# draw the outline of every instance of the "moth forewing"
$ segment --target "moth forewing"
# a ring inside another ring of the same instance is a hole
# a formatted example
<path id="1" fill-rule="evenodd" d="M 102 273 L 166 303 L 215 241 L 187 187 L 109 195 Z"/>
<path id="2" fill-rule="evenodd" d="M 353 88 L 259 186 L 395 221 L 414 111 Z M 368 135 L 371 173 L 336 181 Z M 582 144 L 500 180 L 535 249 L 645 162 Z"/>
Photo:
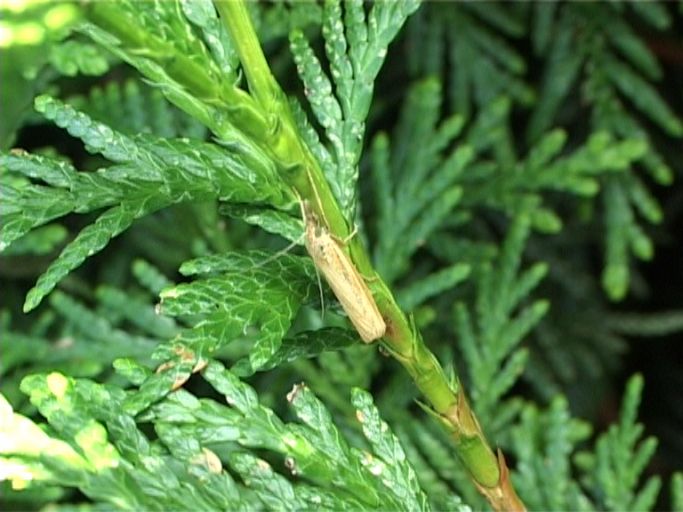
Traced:
<path id="1" fill-rule="evenodd" d="M 382 337 L 386 330 L 386 325 L 377 307 L 372 294 L 367 285 L 347 255 L 336 240 L 332 237 L 325 226 L 320 223 L 315 215 L 304 202 L 303 207 L 305 219 L 305 245 L 315 265 L 322 274 L 364 342 L 368 343 Z"/>

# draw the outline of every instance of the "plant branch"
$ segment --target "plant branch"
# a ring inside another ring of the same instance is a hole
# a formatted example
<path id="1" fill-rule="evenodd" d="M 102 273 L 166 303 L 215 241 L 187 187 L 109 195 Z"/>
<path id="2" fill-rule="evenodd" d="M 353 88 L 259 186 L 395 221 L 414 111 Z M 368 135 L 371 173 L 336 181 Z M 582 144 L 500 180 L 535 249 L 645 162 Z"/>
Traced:
<path id="1" fill-rule="evenodd" d="M 249 66 L 243 66 L 252 96 L 266 109 L 274 102 L 278 101 L 279 87 L 272 74 L 261 48 L 258 38 L 252 29 L 249 14 L 245 3 L 238 1 L 215 1 L 215 6 L 233 39 L 241 62 L 249 62 Z"/>
<path id="2" fill-rule="evenodd" d="M 468 470 L 476 486 L 495 510 L 524 510 L 524 506 L 512 487 L 502 453 L 496 455 L 488 444 L 457 378 L 449 381 L 435 356 L 427 347 L 414 324 L 399 307 L 392 293 L 373 268 L 366 250 L 358 237 L 354 237 L 347 246 L 351 258 L 361 274 L 372 278 L 369 284 L 379 309 L 388 327 L 382 344 L 406 369 L 431 406 L 429 410 L 451 434 L 458 456 Z M 236 46 L 252 94 L 266 111 L 266 117 L 277 121 L 278 125 L 272 127 L 269 143 L 281 165 L 283 176 L 312 207 L 324 218 L 331 233 L 343 240 L 349 233 L 348 226 L 319 165 L 305 146 L 298 132 L 284 95 L 272 75 L 262 52 L 243 0 L 219 1 L 215 0 L 215 4 Z"/>

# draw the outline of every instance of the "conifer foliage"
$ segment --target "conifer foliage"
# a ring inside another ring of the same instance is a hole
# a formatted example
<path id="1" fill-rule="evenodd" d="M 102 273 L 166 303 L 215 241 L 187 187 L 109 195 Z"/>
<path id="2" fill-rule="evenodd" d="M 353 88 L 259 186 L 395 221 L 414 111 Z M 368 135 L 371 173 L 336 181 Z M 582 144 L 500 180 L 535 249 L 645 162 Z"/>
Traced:
<path id="1" fill-rule="evenodd" d="M 258 2 L 210 0 L 123 1 L 2 6 L 10 40 L 2 65 L 8 85 L 0 97 L 11 116 L 0 131 L 0 268 L 4 287 L 0 324 L 0 484 L 3 508 L 170 510 L 652 510 L 658 505 L 683 510 L 683 476 L 647 472 L 659 443 L 637 419 L 647 380 L 637 373 L 626 382 L 620 409 L 606 426 L 585 411 L 600 409 L 603 393 L 585 393 L 590 384 L 613 382 L 629 336 L 663 336 L 683 331 L 683 309 L 637 314 L 618 310 L 618 301 L 644 295 L 647 287 L 636 260 L 653 260 L 657 242 L 674 236 L 666 214 L 679 211 L 659 202 L 657 186 L 671 186 L 683 167 L 681 106 L 669 97 L 667 69 L 648 46 L 647 36 L 667 38 L 683 19 L 673 4 L 363 2 L 359 0 Z M 313 218 L 315 236 L 329 236 L 335 251 L 364 282 L 387 328 L 381 340 L 365 345 L 302 245 Z M 41 39 L 24 41 L 28 24 L 40 28 Z"/>

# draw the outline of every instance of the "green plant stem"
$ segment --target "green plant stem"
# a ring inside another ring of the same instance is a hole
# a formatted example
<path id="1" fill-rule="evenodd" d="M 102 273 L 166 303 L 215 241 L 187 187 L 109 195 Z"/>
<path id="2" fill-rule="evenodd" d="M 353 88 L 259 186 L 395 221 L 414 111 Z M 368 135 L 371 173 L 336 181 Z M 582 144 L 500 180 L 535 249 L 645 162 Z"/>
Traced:
<path id="1" fill-rule="evenodd" d="M 148 33 L 135 17 L 123 15 L 112 2 L 93 2 L 88 5 L 88 18 L 118 38 L 123 45 L 163 67 L 164 72 L 190 94 L 218 111 L 220 115 L 209 119 L 211 129 L 220 137 L 256 148 L 270 157 L 277 165 L 283 179 L 303 198 L 325 223 L 330 232 L 340 239 L 347 239 L 351 230 L 318 163 L 300 136 L 286 97 L 269 68 L 243 0 L 215 1 L 215 5 L 232 38 L 239 55 L 249 87 L 249 92 L 237 88 L 232 79 L 224 80 L 215 69 L 204 69 L 178 50 L 169 42 Z M 470 473 L 475 484 L 496 510 L 523 510 L 523 506 L 511 487 L 503 458 L 495 455 L 484 437 L 457 378 L 449 380 L 411 321 L 400 309 L 391 291 L 377 274 L 359 237 L 354 237 L 344 246 L 360 274 L 366 277 L 378 307 L 387 325 L 383 345 L 406 369 L 430 406 L 429 411 L 451 432 L 457 454 Z"/>
<path id="2" fill-rule="evenodd" d="M 337 204 L 330 187 L 326 180 L 318 163 L 300 137 L 286 97 L 270 71 L 244 1 L 229 1 L 215 1 L 216 8 L 230 33 L 237 50 L 249 87 L 250 92 L 266 113 L 269 125 L 261 145 L 262 149 L 272 155 L 282 170 L 285 178 L 310 205 L 320 218 L 324 218 L 331 232 L 341 239 L 345 239 L 350 235 L 351 230 Z M 354 260 L 362 274 L 368 276 L 375 276 L 370 260 L 358 239 L 354 237 L 348 245 Z"/>
<path id="3" fill-rule="evenodd" d="M 431 406 L 430 411 L 451 434 L 459 457 L 469 472 L 475 484 L 495 510 L 523 510 L 524 506 L 512 488 L 502 454 L 496 456 L 488 444 L 457 378 L 449 381 L 435 356 L 427 347 L 414 325 L 400 309 L 389 289 L 373 269 L 368 255 L 359 238 L 355 237 L 347 246 L 351 258 L 361 274 L 371 278 L 370 286 L 379 309 L 388 327 L 382 344 L 406 369 Z M 260 45 L 243 0 L 215 1 L 215 4 L 236 46 L 252 95 L 266 111 L 266 118 L 274 120 L 269 143 L 281 167 L 283 176 L 297 191 L 325 220 L 331 233 L 343 240 L 348 234 L 349 228 L 325 178 L 320 167 L 300 137 L 284 94 L 272 75 Z"/>
<path id="4" fill-rule="evenodd" d="M 243 67 L 252 93 L 254 97 L 266 110 L 278 94 L 280 89 L 273 75 L 262 51 L 259 41 L 251 27 L 250 17 L 246 6 L 243 2 L 231 1 L 218 1 L 214 3 L 216 8 L 227 27 L 234 41 L 239 42 L 235 45 L 241 62 L 250 62 L 249 67 Z"/>

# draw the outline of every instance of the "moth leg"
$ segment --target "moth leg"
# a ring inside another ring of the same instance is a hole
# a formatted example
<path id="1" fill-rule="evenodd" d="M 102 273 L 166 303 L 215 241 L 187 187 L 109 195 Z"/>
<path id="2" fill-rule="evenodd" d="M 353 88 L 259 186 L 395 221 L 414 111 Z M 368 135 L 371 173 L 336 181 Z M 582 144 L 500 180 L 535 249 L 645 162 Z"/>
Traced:
<path id="1" fill-rule="evenodd" d="M 338 237 L 330 233 L 330 235 L 335 241 L 343 246 L 347 245 L 350 240 L 357 235 L 358 231 L 358 226 L 354 225 L 353 231 L 347 236 L 343 238 Z M 366 276 L 359 272 L 357 273 L 367 282 L 375 282 L 380 278 L 377 276 Z"/>
<path id="2" fill-rule="evenodd" d="M 359 272 L 359 275 L 367 282 L 375 282 L 379 280 L 379 276 L 375 275 L 376 276 L 367 276 Z"/>
<path id="3" fill-rule="evenodd" d="M 333 238 L 344 246 L 348 244 L 348 243 L 353 237 L 357 235 L 358 231 L 358 229 L 357 225 L 354 225 L 354 227 L 351 233 L 342 239 L 340 239 L 332 234 Z"/>

